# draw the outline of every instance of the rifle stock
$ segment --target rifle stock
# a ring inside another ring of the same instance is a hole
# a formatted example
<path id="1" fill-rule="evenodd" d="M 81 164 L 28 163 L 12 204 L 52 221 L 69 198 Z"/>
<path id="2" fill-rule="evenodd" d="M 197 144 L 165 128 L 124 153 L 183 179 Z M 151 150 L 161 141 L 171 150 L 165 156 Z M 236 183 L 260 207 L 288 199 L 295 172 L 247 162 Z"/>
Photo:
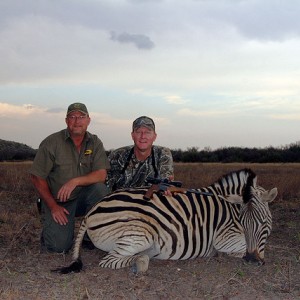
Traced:
<path id="1" fill-rule="evenodd" d="M 160 191 L 164 192 L 165 191 L 169 191 L 172 193 L 185 193 L 189 190 L 188 189 L 180 187 L 172 186 L 165 186 L 163 185 L 161 186 L 157 184 L 153 184 L 147 191 L 143 197 L 144 199 L 148 201 L 149 200 L 153 197 L 153 193 L 156 191 Z"/>
<path id="2" fill-rule="evenodd" d="M 155 191 L 159 190 L 159 186 L 156 184 L 152 184 L 154 185 L 150 186 L 143 197 L 143 199 L 148 201 L 152 198 L 154 191 Z"/>

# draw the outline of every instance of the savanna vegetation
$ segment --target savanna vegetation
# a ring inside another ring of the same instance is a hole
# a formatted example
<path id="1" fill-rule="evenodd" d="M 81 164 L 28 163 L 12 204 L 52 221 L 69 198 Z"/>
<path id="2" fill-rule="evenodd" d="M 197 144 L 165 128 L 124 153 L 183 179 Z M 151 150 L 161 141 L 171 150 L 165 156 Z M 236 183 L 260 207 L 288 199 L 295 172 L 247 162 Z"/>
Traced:
<path id="1" fill-rule="evenodd" d="M 84 269 L 81 273 L 64 276 L 52 273 L 49 270 L 70 263 L 71 254 L 60 254 L 40 253 L 39 243 L 41 226 L 36 204 L 37 194 L 29 181 L 27 172 L 31 162 L 22 163 L 0 163 L 0 299 L 151 299 L 282 299 L 289 300 L 300 299 L 300 164 L 280 163 L 267 164 L 247 163 L 175 163 L 176 180 L 182 181 L 184 186 L 194 188 L 208 185 L 217 180 L 223 174 L 246 167 L 256 172 L 259 184 L 267 189 L 277 186 L 279 194 L 270 207 L 273 217 L 273 229 L 266 248 L 265 255 L 266 264 L 261 267 L 246 264 L 240 259 L 221 256 L 183 261 L 151 261 L 147 273 L 136 276 L 127 269 L 114 270 L 98 268 L 97 262 L 104 253 L 99 250 L 83 250 Z"/>
<path id="2" fill-rule="evenodd" d="M 0 139 L 0 161 L 19 161 L 32 160 L 36 154 L 36 150 L 24 144 L 11 141 L 8 141 Z"/>
<path id="3" fill-rule="evenodd" d="M 205 148 L 202 150 L 196 147 L 188 148 L 185 152 L 180 149 L 176 150 L 172 150 L 173 157 L 175 162 L 214 162 L 231 163 L 235 162 L 254 163 L 273 163 L 284 162 L 282 163 L 300 162 L 300 142 L 277 148 L 274 147 L 258 148 L 225 147 L 214 150 L 209 149 L 211 148 Z"/>
<path id="4" fill-rule="evenodd" d="M 179 149 L 172 149 L 171 151 L 175 162 L 200 162 L 204 163 L 213 162 L 230 163 L 234 162 L 247 163 L 276 163 L 281 162 L 285 163 L 300 162 L 300 141 L 289 145 L 276 148 L 275 147 L 257 148 L 226 147 L 224 147 L 214 150 L 207 147 L 201 150 L 197 147 L 192 147 L 185 150 Z M 0 138 L 0 161 L 18 161 L 33 160 L 37 150 L 23 144 L 15 142 L 2 140 Z M 109 154 L 111 150 L 107 150 L 107 154 Z"/>

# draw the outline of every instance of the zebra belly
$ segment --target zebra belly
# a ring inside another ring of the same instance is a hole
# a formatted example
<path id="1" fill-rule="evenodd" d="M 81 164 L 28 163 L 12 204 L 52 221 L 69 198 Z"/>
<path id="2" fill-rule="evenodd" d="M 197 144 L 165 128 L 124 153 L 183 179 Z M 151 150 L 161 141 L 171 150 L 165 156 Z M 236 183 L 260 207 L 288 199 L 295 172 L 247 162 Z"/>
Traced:
<path id="1" fill-rule="evenodd" d="M 116 251 L 125 256 L 134 255 L 138 253 L 146 254 L 151 258 L 153 257 L 157 259 L 164 260 L 168 259 L 175 260 L 181 260 L 192 259 L 201 256 L 209 256 L 212 251 L 212 240 L 208 243 L 203 244 L 203 240 L 198 236 L 195 237 L 195 231 L 188 229 L 188 234 L 184 234 L 182 227 L 175 229 L 170 223 L 168 229 L 164 229 L 158 224 L 153 221 L 151 222 L 134 215 L 130 215 L 126 218 L 122 217 L 103 216 L 98 217 L 90 216 L 87 220 L 87 232 L 91 240 L 97 248 L 107 252 Z"/>
<path id="2" fill-rule="evenodd" d="M 151 257 L 159 253 L 160 245 L 158 236 L 151 226 L 145 225 L 141 226 L 140 220 L 133 219 L 129 220 L 124 218 L 116 220 L 115 218 L 114 223 L 108 222 L 109 226 L 104 224 L 95 228 L 92 225 L 92 220 L 90 220 L 87 232 L 91 240 L 97 248 L 107 252 L 116 251 L 124 256 L 129 255 L 133 255 L 139 253 L 146 253 Z"/>

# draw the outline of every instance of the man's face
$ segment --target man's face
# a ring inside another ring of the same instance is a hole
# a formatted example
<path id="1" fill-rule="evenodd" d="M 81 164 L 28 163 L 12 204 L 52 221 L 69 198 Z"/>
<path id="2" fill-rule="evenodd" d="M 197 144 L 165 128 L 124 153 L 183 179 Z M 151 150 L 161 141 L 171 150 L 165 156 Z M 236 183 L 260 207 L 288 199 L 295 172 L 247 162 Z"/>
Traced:
<path id="1" fill-rule="evenodd" d="M 133 131 L 131 134 L 133 141 L 136 146 L 140 151 L 144 151 L 149 149 L 151 148 L 153 143 L 156 139 L 157 134 L 151 129 L 141 126 Z"/>
<path id="2" fill-rule="evenodd" d="M 76 111 L 71 113 L 66 117 L 66 119 L 65 120 L 69 131 L 71 135 L 76 136 L 80 136 L 84 135 L 90 122 L 90 117 L 87 115 L 78 111 Z"/>

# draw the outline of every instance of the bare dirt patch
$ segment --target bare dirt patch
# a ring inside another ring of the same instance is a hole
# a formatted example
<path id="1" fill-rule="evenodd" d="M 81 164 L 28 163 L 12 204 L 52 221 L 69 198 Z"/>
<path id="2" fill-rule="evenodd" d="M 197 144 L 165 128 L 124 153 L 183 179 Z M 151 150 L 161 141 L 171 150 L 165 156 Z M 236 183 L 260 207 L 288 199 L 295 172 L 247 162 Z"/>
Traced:
<path id="1" fill-rule="evenodd" d="M 50 269 L 63 265 L 68 265 L 71 260 L 71 255 L 39 253 L 39 237 L 41 228 L 35 203 L 36 195 L 27 178 L 28 165 L 19 164 L 11 165 L 0 165 L 0 299 L 288 299 L 300 299 L 300 165 L 253 165 L 249 166 L 258 174 L 259 183 L 266 188 L 278 187 L 279 195 L 270 206 L 273 217 L 273 229 L 266 248 L 266 264 L 261 267 L 246 264 L 240 259 L 223 256 L 185 261 L 164 261 L 152 260 L 146 274 L 136 276 L 127 268 L 118 270 L 104 269 L 98 267 L 99 258 L 105 253 L 97 249 L 82 251 L 84 270 L 80 273 L 63 276 L 50 272 Z M 208 185 L 227 172 L 239 169 L 246 165 L 234 164 L 176 164 L 176 180 L 182 180 L 185 186 L 196 187 Z"/>

